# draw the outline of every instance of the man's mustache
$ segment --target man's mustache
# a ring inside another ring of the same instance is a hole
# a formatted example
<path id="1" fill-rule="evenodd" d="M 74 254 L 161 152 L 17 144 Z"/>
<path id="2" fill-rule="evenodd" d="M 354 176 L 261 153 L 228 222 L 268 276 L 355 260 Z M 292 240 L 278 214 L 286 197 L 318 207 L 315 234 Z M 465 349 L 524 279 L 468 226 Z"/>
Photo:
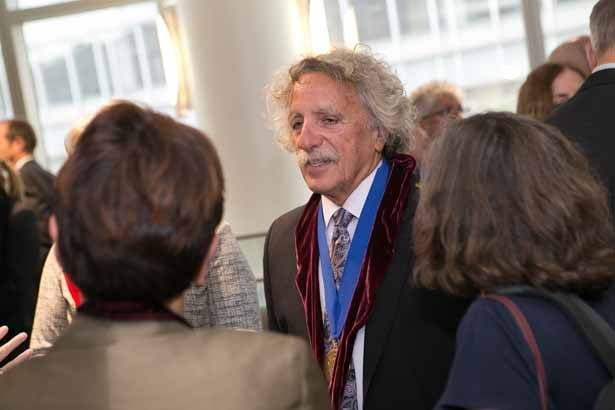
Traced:
<path id="1" fill-rule="evenodd" d="M 311 165 L 318 165 L 329 162 L 335 162 L 339 160 L 339 156 L 332 147 L 319 147 L 308 151 L 300 149 L 296 151 L 296 158 L 297 162 L 300 166 Z"/>

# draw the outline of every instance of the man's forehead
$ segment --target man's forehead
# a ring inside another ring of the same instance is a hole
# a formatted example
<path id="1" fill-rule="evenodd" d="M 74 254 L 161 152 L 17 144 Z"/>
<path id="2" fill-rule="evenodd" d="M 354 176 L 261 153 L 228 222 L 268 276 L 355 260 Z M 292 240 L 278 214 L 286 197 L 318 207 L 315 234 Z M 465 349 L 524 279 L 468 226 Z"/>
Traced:
<path id="1" fill-rule="evenodd" d="M 334 111 L 341 106 L 348 105 L 360 104 L 358 94 L 353 86 L 333 78 L 323 73 L 316 72 L 303 74 L 292 86 L 290 94 L 290 102 L 291 108 L 298 103 L 302 102 L 302 97 L 309 95 L 313 97 L 317 97 L 314 102 L 318 108 L 312 108 L 315 110 Z"/>

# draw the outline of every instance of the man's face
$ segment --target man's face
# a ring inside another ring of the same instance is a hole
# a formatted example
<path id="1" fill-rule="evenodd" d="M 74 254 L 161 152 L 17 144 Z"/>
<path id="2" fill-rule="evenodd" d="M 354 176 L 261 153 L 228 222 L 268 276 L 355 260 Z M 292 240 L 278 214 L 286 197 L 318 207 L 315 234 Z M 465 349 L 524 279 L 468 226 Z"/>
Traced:
<path id="1" fill-rule="evenodd" d="M 302 75 L 292 88 L 289 118 L 289 123 L 300 169 L 308 187 L 314 192 L 323 194 L 340 206 L 360 183 L 374 168 L 380 159 L 384 143 L 377 130 L 368 127 L 368 115 L 353 87 L 339 82 L 324 74 L 315 72 Z"/>
<path id="2" fill-rule="evenodd" d="M 11 140 L 10 142 L 7 135 L 8 133 L 8 123 L 4 122 L 0 122 L 0 159 L 8 162 L 12 162 L 12 149 L 13 151 Z"/>
<path id="3" fill-rule="evenodd" d="M 439 95 L 431 111 L 424 115 L 420 121 L 420 125 L 425 131 L 430 139 L 435 138 L 443 133 L 452 120 L 461 118 L 463 110 L 461 103 L 455 95 L 446 93 Z"/>

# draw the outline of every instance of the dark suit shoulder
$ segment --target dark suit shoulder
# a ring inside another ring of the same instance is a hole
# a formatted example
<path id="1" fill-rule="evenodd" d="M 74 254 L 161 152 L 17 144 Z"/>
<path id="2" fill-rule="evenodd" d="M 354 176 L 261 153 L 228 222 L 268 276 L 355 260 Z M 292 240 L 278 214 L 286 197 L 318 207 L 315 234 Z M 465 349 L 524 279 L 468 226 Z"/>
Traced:
<path id="1" fill-rule="evenodd" d="M 305 204 L 282 215 L 273 221 L 269 230 L 269 236 L 273 231 L 277 232 L 284 231 L 293 230 L 297 224 L 304 210 Z"/>
<path id="2" fill-rule="evenodd" d="M 52 173 L 43 168 L 39 163 L 34 160 L 32 160 L 23 165 L 19 172 L 23 179 L 31 179 L 35 178 L 38 179 L 42 179 L 46 181 L 52 181 L 56 178 Z"/>
<path id="3" fill-rule="evenodd" d="M 304 311 L 295 287 L 296 264 L 294 230 L 304 210 L 304 205 L 286 213 L 275 220 L 268 231 L 265 242 L 263 258 L 263 276 L 265 295 L 267 307 L 267 328 L 274 331 L 307 337 L 305 322 Z"/>

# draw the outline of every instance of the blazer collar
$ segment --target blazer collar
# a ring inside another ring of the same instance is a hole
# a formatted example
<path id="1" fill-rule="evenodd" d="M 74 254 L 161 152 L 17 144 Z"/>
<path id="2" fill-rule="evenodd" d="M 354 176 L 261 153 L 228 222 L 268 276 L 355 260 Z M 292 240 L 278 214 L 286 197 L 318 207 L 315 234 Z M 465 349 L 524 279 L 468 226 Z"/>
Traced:
<path id="1" fill-rule="evenodd" d="M 102 346 L 115 344 L 119 341 L 126 341 L 130 340 L 139 341 L 145 341 L 171 333 L 182 332 L 191 332 L 193 329 L 178 321 L 159 321 L 155 320 L 133 321 L 119 321 L 92 317 L 78 312 L 73 323 L 62 337 L 56 343 L 55 348 L 59 350 L 64 349 L 85 348 L 93 346 Z"/>
<path id="2" fill-rule="evenodd" d="M 615 84 L 615 68 L 607 68 L 593 73 L 587 78 L 578 91 L 577 94 L 579 94 L 589 89 L 593 88 L 597 86 Z"/>

